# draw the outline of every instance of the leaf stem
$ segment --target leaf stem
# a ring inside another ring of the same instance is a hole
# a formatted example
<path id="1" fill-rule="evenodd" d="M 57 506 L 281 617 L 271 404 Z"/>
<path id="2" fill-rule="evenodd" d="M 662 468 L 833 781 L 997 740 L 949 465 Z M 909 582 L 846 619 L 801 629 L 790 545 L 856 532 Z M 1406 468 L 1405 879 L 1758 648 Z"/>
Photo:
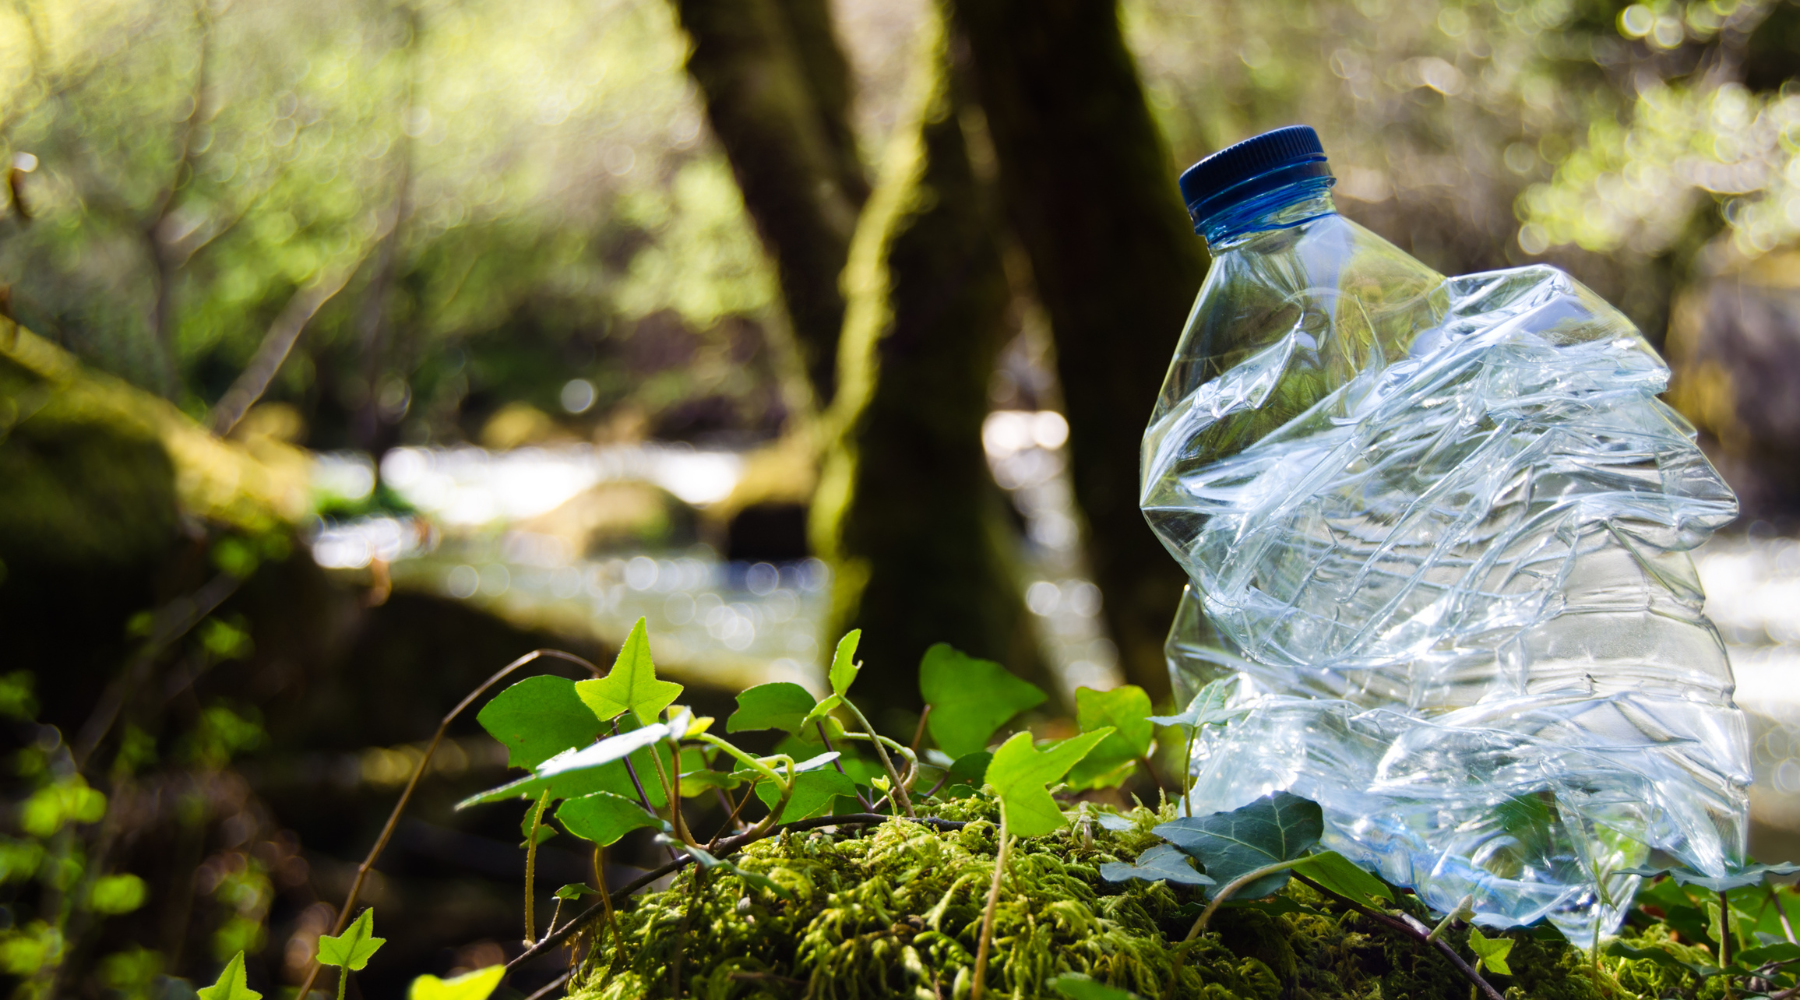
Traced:
<path id="1" fill-rule="evenodd" d="M 926 731 L 927 722 L 934 706 L 927 702 L 923 709 L 910 746 L 911 751 L 916 757 Z"/>
<path id="2" fill-rule="evenodd" d="M 742 763 L 764 777 L 779 783 L 783 780 L 778 772 L 755 757 L 727 742 L 709 733 L 699 733 L 697 738 L 723 750 Z"/>
<path id="3" fill-rule="evenodd" d="M 691 839 L 685 834 L 681 820 L 678 793 L 670 782 L 669 775 L 653 745 L 650 756 L 658 774 L 659 781 L 669 804 L 672 825 L 676 836 L 684 843 L 692 844 Z M 675 753 L 679 754 L 678 744 Z"/>
<path id="4" fill-rule="evenodd" d="M 828 752 L 836 752 L 834 747 L 828 735 L 824 720 L 815 723 L 822 743 Z M 855 797 L 865 810 L 871 810 L 871 803 L 864 796 L 859 785 L 855 790 Z M 833 763 L 839 773 L 848 776 L 840 758 L 834 759 Z M 928 713 L 931 706 L 927 705 L 926 712 Z"/>
<path id="5" fill-rule="evenodd" d="M 1204 929 L 1214 912 L 1234 893 L 1245 886 L 1267 875 L 1289 869 L 1301 862 L 1305 858 L 1298 858 L 1257 868 L 1243 874 L 1220 887 L 1198 917 L 1181 943 L 1176 949 L 1171 977 L 1164 994 L 1164 1000 L 1173 1000 L 1178 986 L 1188 947 Z"/>
<path id="6" fill-rule="evenodd" d="M 986 901 L 980 933 L 969 1000 L 981 1000 L 985 979 L 1002 878 L 1006 868 L 1011 840 L 1007 830 L 1005 809 L 1002 809 L 998 833 L 999 844 L 996 858 L 994 874 Z"/>
<path id="7" fill-rule="evenodd" d="M 1198 729 L 1197 727 L 1190 727 L 1182 767 L 1182 779 L 1181 783 L 1184 814 L 1188 817 L 1192 818 L 1191 796 L 1193 776 L 1192 771 L 1192 759 L 1193 749 Z"/>
<path id="8" fill-rule="evenodd" d="M 531 825 L 527 837 L 524 894 L 524 911 L 525 943 L 528 947 L 536 938 L 534 900 L 535 864 L 538 842 L 538 833 L 541 828 L 543 815 L 550 797 L 550 788 L 545 788 L 534 808 Z"/>
<path id="9" fill-rule="evenodd" d="M 916 818 L 915 812 L 897 771 L 883 746 L 883 740 L 861 711 L 846 698 L 841 702 L 854 716 L 871 738 L 879 757 L 892 785 L 893 790 L 890 794 L 894 803 L 898 804 L 909 818 Z"/>
<path id="10" fill-rule="evenodd" d="M 337 986 L 337 1000 L 345 1000 L 347 981 L 349 973 L 349 969 L 340 967 Z"/>

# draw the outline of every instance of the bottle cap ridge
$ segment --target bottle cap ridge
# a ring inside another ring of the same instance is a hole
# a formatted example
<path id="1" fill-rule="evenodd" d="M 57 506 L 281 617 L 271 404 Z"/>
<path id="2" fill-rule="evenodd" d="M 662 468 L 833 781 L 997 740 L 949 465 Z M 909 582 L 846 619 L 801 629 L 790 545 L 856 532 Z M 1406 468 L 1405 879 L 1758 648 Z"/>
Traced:
<path id="1" fill-rule="evenodd" d="M 1183 198 L 1197 231 L 1207 219 L 1245 198 L 1280 185 L 1310 177 L 1331 176 L 1322 145 L 1314 129 L 1305 125 L 1293 125 L 1262 133 L 1207 156 L 1181 174 L 1179 184 Z"/>

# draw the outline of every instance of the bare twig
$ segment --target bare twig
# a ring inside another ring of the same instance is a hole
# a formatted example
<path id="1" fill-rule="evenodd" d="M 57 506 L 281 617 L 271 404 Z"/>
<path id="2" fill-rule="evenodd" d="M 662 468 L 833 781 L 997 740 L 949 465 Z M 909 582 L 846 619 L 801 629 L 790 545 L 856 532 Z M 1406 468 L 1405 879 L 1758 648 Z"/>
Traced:
<path id="1" fill-rule="evenodd" d="M 148 678 L 151 669 L 164 650 L 192 630 L 238 589 L 243 581 L 228 573 L 220 573 L 192 593 L 172 601 L 152 614 L 152 631 L 121 675 L 106 689 L 89 720 L 83 725 L 72 751 L 73 761 L 78 769 L 85 768 L 89 758 L 110 731 L 124 705 Z"/>
<path id="2" fill-rule="evenodd" d="M 398 822 L 450 725 L 464 711 L 494 685 L 517 670 L 539 659 L 559 659 L 581 666 L 597 677 L 603 676 L 599 667 L 582 658 L 559 650 L 540 649 L 524 655 L 496 672 L 461 701 L 444 717 L 423 754 L 375 843 L 363 862 L 359 866 L 349 892 L 333 926 L 332 935 L 341 934 L 347 925 L 367 876 L 391 839 Z M 321 969 L 315 958 L 309 962 L 307 973 L 295 995 L 302 998 L 308 995 Z"/>
<path id="3" fill-rule="evenodd" d="M 564 986 L 572 976 L 572 970 L 565 972 L 526 998 L 526 1000 L 543 1000 L 559 988 Z"/>

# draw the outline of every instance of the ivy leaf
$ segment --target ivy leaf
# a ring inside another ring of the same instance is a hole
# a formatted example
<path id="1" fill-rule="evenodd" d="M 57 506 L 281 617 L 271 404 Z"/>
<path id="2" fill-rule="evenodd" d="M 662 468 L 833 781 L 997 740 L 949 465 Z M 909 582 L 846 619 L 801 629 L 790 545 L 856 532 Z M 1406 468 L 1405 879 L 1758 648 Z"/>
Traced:
<path id="1" fill-rule="evenodd" d="M 940 643 L 928 648 L 920 664 L 920 689 L 931 710 L 926 726 L 940 749 L 954 759 L 987 748 L 988 742 L 998 728 L 1019 713 L 1042 704 L 1048 698 L 1042 690 L 1012 674 L 999 664 L 965 655 L 947 644 Z"/>
<path id="2" fill-rule="evenodd" d="M 477 715 L 477 720 L 487 732 L 508 749 L 508 766 L 532 768 L 561 752 L 590 744 L 604 731 L 604 725 L 577 695 L 575 682 L 562 677 L 540 675 L 526 678 L 510 686 L 488 702 Z"/>
<path id="3" fill-rule="evenodd" d="M 421 975 L 413 981 L 408 992 L 408 1000 L 486 1000 L 498 986 L 505 973 L 505 965 L 495 965 L 446 980 L 430 975 Z"/>
<path id="4" fill-rule="evenodd" d="M 1228 708 L 1228 704 L 1236 682 L 1234 678 L 1221 678 L 1205 685 L 1197 692 L 1183 712 L 1172 716 L 1150 716 L 1150 722 L 1167 727 L 1180 727 L 1195 731 L 1208 724 L 1225 724 L 1243 715 L 1248 710 Z"/>
<path id="5" fill-rule="evenodd" d="M 1333 850 L 1306 857 L 1291 870 L 1295 873 L 1304 876 L 1336 894 L 1377 912 L 1384 912 L 1393 901 L 1391 890 L 1381 880 Z"/>
<path id="6" fill-rule="evenodd" d="M 948 768 L 947 780 L 953 784 L 962 784 L 977 787 L 984 782 L 986 773 L 994 755 L 990 752 L 983 750 L 959 756 Z"/>
<path id="7" fill-rule="evenodd" d="M 1618 873 L 1643 876 L 1649 878 L 1666 874 L 1682 885 L 1695 885 L 1716 892 L 1723 892 L 1733 889 L 1760 884 L 1766 875 L 1784 876 L 1800 873 L 1800 864 L 1788 863 L 1773 864 L 1751 863 L 1739 871 L 1723 876 L 1710 876 L 1682 864 L 1662 868 L 1642 867 L 1620 869 Z"/>
<path id="8" fill-rule="evenodd" d="M 666 822 L 649 813 L 637 802 L 609 792 L 602 791 L 563 802 L 557 809 L 555 817 L 572 835 L 608 847 L 636 828 L 666 828 Z"/>
<path id="9" fill-rule="evenodd" d="M 1780 941 L 1771 944 L 1745 949 L 1734 954 L 1734 961 L 1743 966 L 1752 969 L 1774 962 L 1783 964 L 1800 960 L 1800 946 L 1786 941 Z"/>
<path id="10" fill-rule="evenodd" d="M 1169 840 L 1198 861 L 1221 887 L 1255 869 L 1303 857 L 1318 841 L 1323 831 L 1322 813 L 1318 804 L 1286 792 L 1279 792 L 1232 811 L 1197 817 L 1184 817 L 1155 827 L 1153 832 Z M 1270 895 L 1284 886 L 1292 873 L 1284 870 L 1267 875 L 1238 890 L 1236 896 L 1247 899 Z"/>
<path id="11" fill-rule="evenodd" d="M 609 720 L 629 710 L 646 728 L 655 722 L 658 715 L 684 690 L 682 685 L 657 679 L 648 641 L 645 618 L 640 617 L 633 626 L 606 678 L 579 681 L 574 686 L 580 698 L 600 720 Z"/>
<path id="12" fill-rule="evenodd" d="M 1504 937 L 1488 938 L 1481 933 L 1478 927 L 1471 926 L 1468 933 L 1468 943 L 1471 950 L 1477 957 L 1479 966 L 1502 975 L 1512 975 L 1505 959 L 1514 944 L 1514 940 Z"/>
<path id="13" fill-rule="evenodd" d="M 1138 995 L 1130 991 L 1104 984 L 1085 974 L 1071 972 L 1062 974 L 1051 980 L 1049 985 L 1070 1000 L 1141 1000 Z"/>
<path id="14" fill-rule="evenodd" d="M 600 895 L 599 891 L 583 883 L 571 883 L 561 887 L 553 894 L 554 898 L 561 899 L 566 901 L 573 900 L 589 895 Z"/>
<path id="15" fill-rule="evenodd" d="M 682 798 L 694 798 L 714 789 L 735 789 L 744 782 L 744 774 L 708 769 L 693 770 L 680 773 L 680 790 Z"/>
<path id="16" fill-rule="evenodd" d="M 1153 846 L 1141 854 L 1134 863 L 1112 862 L 1102 864 L 1100 868 L 1101 878 L 1113 882 L 1122 882 L 1132 879 L 1141 879 L 1148 882 L 1167 881 L 1185 885 L 1214 885 L 1214 879 L 1197 871 L 1184 853 L 1173 845 L 1165 843 Z"/>
<path id="17" fill-rule="evenodd" d="M 1046 787 L 1059 779 L 1112 731 L 1104 729 L 1055 743 L 1042 751 L 1035 749 L 1029 732 L 1016 733 L 995 752 L 986 772 L 986 780 L 999 796 L 1004 819 L 1010 833 L 1019 836 L 1039 836 L 1064 828 L 1068 823 Z"/>
<path id="18" fill-rule="evenodd" d="M 385 942 L 385 938 L 372 937 L 373 907 L 364 910 L 340 936 L 321 935 L 318 941 L 317 957 L 320 964 L 333 966 L 350 971 L 360 971 Z"/>
<path id="19" fill-rule="evenodd" d="M 244 952 L 240 950 L 224 967 L 214 985 L 197 990 L 198 1000 L 261 1000 L 262 994 L 248 988 L 245 966 Z"/>
<path id="20" fill-rule="evenodd" d="M 1674 972 L 1691 972 L 1695 970 L 1691 963 L 1684 962 L 1669 952 L 1655 947 L 1637 948 L 1615 940 L 1606 945 L 1606 953 L 1611 956 L 1635 960 L 1647 960 Z"/>
<path id="21" fill-rule="evenodd" d="M 816 769 L 795 774 L 793 791 L 781 817 L 782 822 L 796 821 L 829 812 L 836 796 L 855 797 L 856 785 L 848 776 L 833 769 Z M 780 789 L 773 782 L 763 781 L 754 786 L 757 797 L 772 810 L 780 798 Z"/>
<path id="22" fill-rule="evenodd" d="M 849 688 L 860 672 L 862 664 L 853 662 L 860 639 L 861 629 L 855 629 L 850 631 L 838 641 L 827 677 L 833 693 L 840 697 L 847 697 Z"/>
<path id="23" fill-rule="evenodd" d="M 532 836 L 532 824 L 536 809 L 535 802 L 528 809 L 521 822 L 521 834 L 526 840 L 519 846 L 524 847 L 530 843 Z M 536 843 L 541 844 L 556 835 L 555 829 L 546 821 L 538 826 L 536 834 Z"/>
<path id="24" fill-rule="evenodd" d="M 1152 708 L 1149 696 L 1141 687 L 1125 685 L 1105 691 L 1081 687 L 1075 692 L 1079 728 L 1086 733 L 1110 726 L 1114 731 L 1070 771 L 1070 784 L 1082 788 L 1108 787 L 1121 783 L 1135 771 L 1138 759 L 1148 752 L 1154 733 L 1154 726 L 1149 717 Z"/>
<path id="25" fill-rule="evenodd" d="M 792 734 L 796 733 L 817 704 L 813 696 L 797 683 L 777 682 L 754 686 L 737 695 L 736 700 L 739 707 L 727 720 L 726 729 L 729 734 L 747 730 L 776 729 Z"/>
<path id="26" fill-rule="evenodd" d="M 470 797 L 457 804 L 457 810 L 474 805 L 520 797 L 536 798 L 544 788 L 551 787 L 553 797 L 571 794 L 567 791 L 559 791 L 550 780 L 601 769 L 665 739 L 669 734 L 669 728 L 659 722 L 604 739 L 583 748 L 565 751 L 539 764 L 532 775 Z"/>
<path id="27" fill-rule="evenodd" d="M 737 876 L 747 884 L 769 891 L 784 899 L 794 899 L 793 893 L 765 875 L 744 870 L 732 862 L 717 857 L 700 847 L 685 844 L 670 837 L 664 836 L 657 838 L 659 842 L 687 853 L 703 868 L 708 870 L 719 868 Z"/>

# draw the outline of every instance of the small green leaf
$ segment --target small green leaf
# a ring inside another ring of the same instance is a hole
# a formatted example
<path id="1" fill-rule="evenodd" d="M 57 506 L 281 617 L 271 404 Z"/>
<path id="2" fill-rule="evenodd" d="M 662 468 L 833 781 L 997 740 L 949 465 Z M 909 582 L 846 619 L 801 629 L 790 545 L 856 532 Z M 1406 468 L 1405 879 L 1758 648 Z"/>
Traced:
<path id="1" fill-rule="evenodd" d="M 956 784 L 964 784 L 977 787 L 984 783 L 987 770 L 993 757 L 992 753 L 984 750 L 962 755 L 953 762 L 948 771 L 947 780 Z"/>
<path id="2" fill-rule="evenodd" d="M 1155 827 L 1153 833 L 1168 839 L 1199 862 L 1221 887 L 1256 869 L 1303 857 L 1318 841 L 1323 831 L 1322 811 L 1316 803 L 1283 791 L 1232 811 L 1197 817 L 1184 817 Z M 1271 895 L 1286 884 L 1292 872 L 1282 871 L 1260 878 L 1236 892 L 1237 897 L 1247 899 Z"/>
<path id="3" fill-rule="evenodd" d="M 1502 975 L 1512 975 L 1505 959 L 1515 943 L 1512 939 L 1503 937 L 1488 938 L 1481 933 L 1478 927 L 1471 926 L 1468 933 L 1468 943 L 1471 950 L 1477 957 L 1479 966 Z"/>
<path id="4" fill-rule="evenodd" d="M 600 769 L 661 741 L 668 736 L 667 726 L 657 723 L 607 738 L 581 749 L 566 751 L 538 765 L 533 775 L 484 792 L 458 803 L 458 809 L 477 804 L 519 797 L 537 798 L 549 779 Z"/>
<path id="5" fill-rule="evenodd" d="M 1133 878 L 1151 882 L 1167 881 L 1185 885 L 1209 885 L 1214 883 L 1214 879 L 1197 871 L 1186 854 L 1172 845 L 1164 843 L 1153 846 L 1141 854 L 1134 863 L 1111 862 L 1102 864 L 1100 868 L 1101 878 L 1111 882 L 1123 882 Z"/>
<path id="6" fill-rule="evenodd" d="M 1061 994 L 1071 1000 L 1141 1000 L 1138 995 L 1127 990 L 1104 984 L 1087 975 L 1079 973 L 1063 973 L 1050 981 L 1050 985 Z"/>
<path id="7" fill-rule="evenodd" d="M 738 709 L 727 719 L 726 730 L 731 733 L 749 730 L 776 729 L 792 734 L 796 733 L 817 704 L 813 696 L 797 683 L 777 682 L 754 686 L 737 695 Z"/>
<path id="8" fill-rule="evenodd" d="M 360 971 L 385 942 L 385 938 L 372 937 L 373 907 L 364 910 L 340 936 L 321 935 L 318 941 L 318 960 L 320 964 L 333 966 L 352 971 Z"/>
<path id="9" fill-rule="evenodd" d="M 261 1000 L 262 994 L 248 988 L 243 951 L 239 951 L 224 967 L 214 985 L 196 990 L 199 1000 Z"/>
<path id="10" fill-rule="evenodd" d="M 600 895 L 599 891 L 583 883 L 571 883 L 560 887 L 552 896 L 566 901 L 578 899 L 588 895 Z"/>
<path id="11" fill-rule="evenodd" d="M 1307 857 L 1291 870 L 1314 881 L 1328 890 L 1367 908 L 1383 913 L 1393 901 L 1392 893 L 1384 882 L 1336 852 L 1328 851 Z"/>
<path id="12" fill-rule="evenodd" d="M 603 846 L 610 846 L 632 830 L 642 828 L 663 828 L 666 822 L 645 811 L 639 803 L 612 793 L 602 791 L 563 802 L 556 811 L 556 818 L 571 834 Z"/>
<path id="13" fill-rule="evenodd" d="M 1034 749 L 1029 732 L 1017 733 L 996 750 L 987 770 L 986 780 L 998 794 L 1008 831 L 1016 836 L 1040 836 L 1063 828 L 1068 824 L 1046 786 L 1058 780 L 1112 731 L 1104 729 L 1059 742 L 1041 751 Z"/>
<path id="14" fill-rule="evenodd" d="M 1675 972 L 1688 972 L 1693 970 L 1690 964 L 1681 960 L 1669 952 L 1657 947 L 1637 948 L 1615 940 L 1606 944 L 1606 953 L 1611 956 L 1628 959 L 1649 961 Z"/>
<path id="15" fill-rule="evenodd" d="M 408 992 L 408 1000 L 486 1000 L 498 986 L 505 973 L 505 965 L 495 965 L 446 980 L 430 975 L 421 975 L 413 981 Z"/>
<path id="16" fill-rule="evenodd" d="M 1080 788 L 1105 787 L 1119 784 L 1134 772 L 1137 760 L 1148 752 L 1154 733 L 1154 725 L 1150 720 L 1151 700 L 1142 688 L 1132 685 L 1124 685 L 1105 691 L 1083 687 L 1076 690 L 1077 718 L 1080 729 L 1086 733 L 1110 726 L 1114 731 L 1070 772 L 1069 783 Z"/>
<path id="17" fill-rule="evenodd" d="M 640 617 L 634 625 L 607 676 L 603 678 L 577 682 L 575 688 L 580 699 L 600 720 L 609 720 L 628 710 L 647 728 L 683 690 L 682 685 L 657 679 L 648 641 L 645 619 Z"/>
<path id="18" fill-rule="evenodd" d="M 1192 699 L 1184 711 L 1174 716 L 1151 716 L 1150 721 L 1158 725 L 1196 730 L 1208 724 L 1225 724 L 1245 714 L 1244 709 L 1232 709 L 1227 706 L 1237 683 L 1234 677 L 1214 680 L 1201 688 Z"/>
<path id="19" fill-rule="evenodd" d="M 575 682 L 562 677 L 541 675 L 526 678 L 512 685 L 488 702 L 477 715 L 477 720 L 487 732 L 508 748 L 508 766 L 531 768 L 564 751 L 590 744 L 604 731 L 604 725 L 577 695 Z"/>
<path id="20" fill-rule="evenodd" d="M 985 749 L 996 730 L 1019 713 L 1043 703 L 1047 697 L 1041 689 L 1013 675 L 998 663 L 968 656 L 941 642 L 928 648 L 920 664 L 920 691 L 932 710 L 926 726 L 940 749 L 954 759 Z"/>
<path id="21" fill-rule="evenodd" d="M 844 635 L 838 642 L 828 673 L 828 681 L 832 690 L 840 699 L 847 696 L 849 688 L 860 672 L 861 664 L 853 661 L 860 639 L 861 629 L 855 629 Z"/>
<path id="22" fill-rule="evenodd" d="M 854 797 L 857 788 L 850 778 L 834 769 L 825 768 L 795 774 L 793 792 L 781 815 L 782 822 L 791 822 L 830 812 L 834 796 Z M 772 782 L 766 780 L 755 785 L 756 796 L 772 810 L 780 797 L 780 789 Z"/>

